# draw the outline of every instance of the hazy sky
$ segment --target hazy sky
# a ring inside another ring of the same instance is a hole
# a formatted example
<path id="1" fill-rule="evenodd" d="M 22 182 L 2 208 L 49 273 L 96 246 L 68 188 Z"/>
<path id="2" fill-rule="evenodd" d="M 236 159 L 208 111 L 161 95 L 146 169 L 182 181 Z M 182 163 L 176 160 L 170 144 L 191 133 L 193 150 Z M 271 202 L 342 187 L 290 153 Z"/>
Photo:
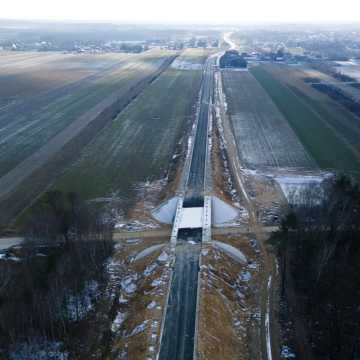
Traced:
<path id="1" fill-rule="evenodd" d="M 217 23 L 268 22 L 318 21 L 325 22 L 331 21 L 346 22 L 360 22 L 360 0 L 229 0 L 122 0 L 4 0 L 1 5 L 0 18 L 27 19 L 74 20 L 84 20 L 142 22 L 160 22 Z"/>

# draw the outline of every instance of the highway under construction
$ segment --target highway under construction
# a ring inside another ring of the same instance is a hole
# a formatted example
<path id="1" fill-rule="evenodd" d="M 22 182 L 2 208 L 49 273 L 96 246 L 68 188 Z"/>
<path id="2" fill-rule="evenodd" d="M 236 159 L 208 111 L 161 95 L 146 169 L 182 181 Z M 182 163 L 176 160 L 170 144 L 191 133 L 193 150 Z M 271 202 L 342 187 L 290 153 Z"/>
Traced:
<path id="1" fill-rule="evenodd" d="M 214 67 L 216 63 L 216 57 L 209 57 L 206 63 L 203 76 L 199 108 L 196 120 L 196 132 L 191 157 L 190 168 L 185 175 L 187 179 L 184 191 L 180 196 L 174 222 L 172 236 L 172 244 L 175 255 L 175 259 L 162 334 L 158 360 L 168 360 L 193 359 L 196 351 L 196 341 L 198 286 L 199 261 L 202 242 L 209 240 L 211 225 L 211 199 L 206 193 L 206 167 L 208 147 L 208 136 L 214 77 Z"/>

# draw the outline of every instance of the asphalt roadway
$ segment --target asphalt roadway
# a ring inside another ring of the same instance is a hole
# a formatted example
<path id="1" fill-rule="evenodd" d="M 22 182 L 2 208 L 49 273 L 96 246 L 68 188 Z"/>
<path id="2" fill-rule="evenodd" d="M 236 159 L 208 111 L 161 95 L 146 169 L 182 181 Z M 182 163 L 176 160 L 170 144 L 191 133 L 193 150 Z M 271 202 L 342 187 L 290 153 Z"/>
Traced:
<path id="1" fill-rule="evenodd" d="M 216 58 L 212 57 L 207 59 L 205 66 L 202 85 L 201 97 L 198 121 L 197 130 L 195 137 L 193 152 L 187 184 L 187 188 L 184 201 L 184 207 L 202 207 L 204 203 L 204 182 L 205 170 L 206 150 L 208 123 L 209 109 L 213 87 L 214 76 L 213 71 L 213 67 L 216 62 Z"/>
<path id="2" fill-rule="evenodd" d="M 166 313 L 165 321 L 158 360 L 193 360 L 194 352 L 196 321 L 198 277 L 202 235 L 202 229 L 189 230 L 183 229 L 179 231 L 175 254 L 175 263 Z M 210 105 L 214 79 L 213 70 L 216 61 L 215 57 L 207 59 L 204 68 L 198 122 L 189 174 L 183 207 L 202 207 L 204 203 L 204 184 L 206 153 L 209 107 Z"/>
<path id="3" fill-rule="evenodd" d="M 176 258 L 168 303 L 164 329 L 159 356 L 159 360 L 192 360 L 193 358 L 195 336 L 196 316 L 197 291 L 198 283 L 199 258 L 201 247 L 201 229 L 197 229 L 197 232 L 190 235 L 179 236 L 176 248 Z"/>

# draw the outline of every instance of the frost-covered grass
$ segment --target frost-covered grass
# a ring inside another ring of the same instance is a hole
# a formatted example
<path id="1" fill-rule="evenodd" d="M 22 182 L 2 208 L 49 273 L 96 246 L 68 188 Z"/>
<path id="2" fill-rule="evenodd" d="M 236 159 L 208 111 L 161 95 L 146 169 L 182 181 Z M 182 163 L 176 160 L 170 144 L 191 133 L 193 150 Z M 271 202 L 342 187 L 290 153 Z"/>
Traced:
<path id="1" fill-rule="evenodd" d="M 295 167 L 312 168 L 317 166 L 308 154 L 287 121 L 266 92 L 251 74 L 247 72 L 235 72 L 223 71 L 223 81 L 227 104 L 228 112 L 236 141 L 241 162 L 243 166 L 251 168 L 264 167 Z"/>

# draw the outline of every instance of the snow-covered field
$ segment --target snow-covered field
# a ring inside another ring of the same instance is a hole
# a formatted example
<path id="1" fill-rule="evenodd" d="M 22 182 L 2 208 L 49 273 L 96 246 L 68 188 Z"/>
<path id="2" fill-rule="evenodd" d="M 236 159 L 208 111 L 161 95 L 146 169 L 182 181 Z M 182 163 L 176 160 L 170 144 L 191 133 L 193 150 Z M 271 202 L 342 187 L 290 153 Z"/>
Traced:
<path id="1" fill-rule="evenodd" d="M 203 64 L 190 62 L 185 60 L 180 59 L 176 59 L 171 65 L 171 69 L 172 68 L 180 70 L 202 70 L 203 68 Z"/>
<path id="2" fill-rule="evenodd" d="M 294 204 L 300 204 L 306 201 L 310 193 L 313 201 L 320 201 L 323 196 L 323 187 L 322 185 L 325 179 L 332 175 L 327 174 L 313 175 L 290 175 L 281 175 L 275 176 L 275 180 L 277 181 L 281 188 L 288 202 Z"/>
<path id="3" fill-rule="evenodd" d="M 266 92 L 252 75 L 247 72 L 225 72 L 222 73 L 229 117 L 232 125 L 240 159 L 243 166 L 252 169 L 271 167 L 276 168 L 287 167 L 316 168 L 316 164 L 309 155 L 284 117 L 280 112 Z"/>
<path id="4" fill-rule="evenodd" d="M 332 173 L 320 171 L 312 171 L 288 168 L 280 168 L 278 169 L 254 170 L 246 169 L 242 169 L 242 171 L 249 180 L 250 183 L 252 178 L 255 181 L 268 181 L 270 187 L 272 182 L 275 182 L 288 203 L 293 204 L 300 204 L 309 201 L 309 195 L 312 199 L 312 201 L 319 202 L 323 198 L 324 184 L 326 184 L 326 180 L 330 179 L 333 175 Z"/>
<path id="5" fill-rule="evenodd" d="M 353 78 L 357 81 L 360 81 L 360 61 L 352 60 L 350 61 L 342 61 L 336 62 L 341 66 L 338 68 L 336 68 L 338 71 L 345 75 L 349 76 Z"/>
<path id="6" fill-rule="evenodd" d="M 209 54 L 208 50 L 202 49 L 186 49 L 179 57 L 175 59 L 175 61 L 171 64 L 171 68 L 179 70 L 202 70 L 206 58 Z"/>

